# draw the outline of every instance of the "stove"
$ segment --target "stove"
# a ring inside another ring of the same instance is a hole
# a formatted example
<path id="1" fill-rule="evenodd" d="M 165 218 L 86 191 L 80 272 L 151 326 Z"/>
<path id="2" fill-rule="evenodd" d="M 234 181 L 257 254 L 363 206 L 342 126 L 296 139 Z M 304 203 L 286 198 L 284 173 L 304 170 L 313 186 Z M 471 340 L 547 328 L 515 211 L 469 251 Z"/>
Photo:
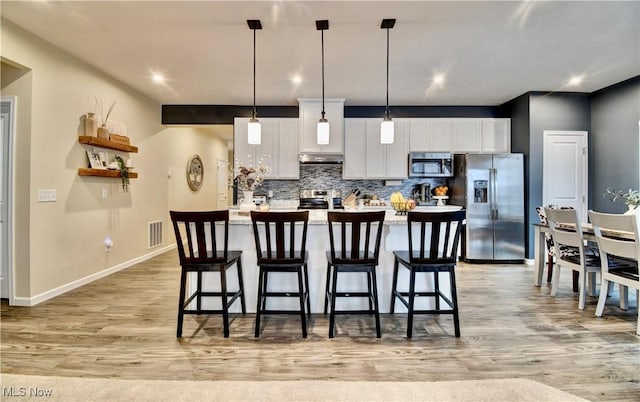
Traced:
<path id="1" fill-rule="evenodd" d="M 329 202 L 331 202 L 333 209 L 343 209 L 341 195 L 341 190 L 326 190 L 304 189 L 299 191 L 299 204 L 298 209 L 329 209 Z"/>

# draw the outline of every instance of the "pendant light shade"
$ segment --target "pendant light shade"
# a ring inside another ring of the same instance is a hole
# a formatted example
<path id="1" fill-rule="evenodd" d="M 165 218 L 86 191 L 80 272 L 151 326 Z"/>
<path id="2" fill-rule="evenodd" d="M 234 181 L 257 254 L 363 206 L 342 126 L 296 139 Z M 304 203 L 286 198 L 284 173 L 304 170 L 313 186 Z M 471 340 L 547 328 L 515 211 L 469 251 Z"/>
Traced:
<path id="1" fill-rule="evenodd" d="M 325 95 L 324 86 L 324 30 L 328 30 L 329 26 L 329 20 L 316 20 L 316 28 L 321 31 L 321 38 L 322 60 L 322 108 L 321 117 L 317 125 L 317 145 L 325 145 L 329 144 L 330 134 L 330 126 L 328 121 L 325 117 L 325 106 L 324 99 Z"/>
<path id="2" fill-rule="evenodd" d="M 330 127 L 329 122 L 324 118 L 320 118 L 317 124 L 317 145 L 325 145 L 329 144 L 330 134 Z"/>
<path id="3" fill-rule="evenodd" d="M 256 79 L 256 30 L 262 29 L 260 20 L 247 20 L 248 25 L 251 30 L 253 30 L 253 103 L 252 116 L 248 124 L 248 144 L 257 145 L 261 143 L 261 127 L 260 123 L 256 117 L 256 87 L 255 83 Z"/>
<path id="4" fill-rule="evenodd" d="M 380 140 L 381 144 L 393 144 L 394 140 L 394 124 L 393 120 L 389 117 L 385 117 L 381 124 L 381 131 Z"/>
<path id="5" fill-rule="evenodd" d="M 392 144 L 394 141 L 394 123 L 390 117 L 389 108 L 389 30 L 394 27 L 396 20 L 394 19 L 382 19 L 381 28 L 387 30 L 386 66 L 386 105 L 384 118 L 381 124 L 380 140 L 381 144 Z"/>

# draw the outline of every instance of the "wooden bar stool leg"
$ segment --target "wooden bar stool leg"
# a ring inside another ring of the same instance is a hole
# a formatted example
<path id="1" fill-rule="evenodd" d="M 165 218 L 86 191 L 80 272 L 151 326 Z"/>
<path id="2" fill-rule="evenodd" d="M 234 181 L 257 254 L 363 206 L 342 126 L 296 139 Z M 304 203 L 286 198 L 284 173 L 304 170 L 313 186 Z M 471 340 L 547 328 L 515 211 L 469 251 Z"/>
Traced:
<path id="1" fill-rule="evenodd" d="M 415 281 L 416 273 L 414 269 L 410 269 L 410 277 L 408 301 L 408 309 L 407 332 L 407 338 L 412 338 L 413 320 L 414 313 L 415 291 Z"/>
<path id="2" fill-rule="evenodd" d="M 324 311 L 324 315 L 326 315 L 328 311 L 329 298 L 329 294 L 331 287 L 331 271 L 332 267 L 331 264 L 327 263 L 326 280 L 325 290 Z"/>
<path id="3" fill-rule="evenodd" d="M 264 279 L 263 278 L 265 274 L 264 270 L 260 266 L 259 271 L 258 291 L 257 306 L 256 313 L 255 332 L 254 336 L 257 338 L 259 337 L 260 329 L 260 321 L 262 308 L 263 290 L 263 283 Z"/>
<path id="4" fill-rule="evenodd" d="M 333 268 L 332 277 L 331 305 L 330 312 L 329 320 L 330 318 L 329 325 L 329 338 L 333 338 L 334 336 L 335 314 L 335 310 L 337 282 L 337 278 L 338 268 L 334 266 Z"/>
<path id="5" fill-rule="evenodd" d="M 309 317 L 311 317 L 310 298 L 309 284 L 308 273 L 308 267 L 305 263 L 303 267 L 304 271 L 305 291 L 304 290 L 306 301 L 307 309 L 307 313 Z"/>
<path id="6" fill-rule="evenodd" d="M 302 330 L 302 334 L 303 338 L 307 337 L 306 315 L 305 308 L 305 294 L 304 287 L 303 272 L 302 268 L 297 271 L 298 281 L 298 288 L 300 307 L 300 313 Z"/>
<path id="7" fill-rule="evenodd" d="M 439 272 L 435 270 L 434 275 L 434 283 L 436 296 L 435 301 L 435 309 L 437 310 L 441 310 L 440 301 L 439 278 Z"/>
<path id="8" fill-rule="evenodd" d="M 394 265 L 392 281 L 392 287 L 390 303 L 390 313 L 393 314 L 394 312 L 395 303 L 397 288 L 397 284 L 398 270 L 399 262 L 397 258 L 394 258 Z"/>
<path id="9" fill-rule="evenodd" d="M 242 314 L 246 314 L 246 307 L 245 296 L 243 278 L 242 267 L 241 258 L 237 260 L 236 268 L 237 266 L 238 281 L 239 285 L 240 297 Z"/>
<path id="10" fill-rule="evenodd" d="M 177 337 L 181 337 L 182 333 L 184 313 L 184 304 L 186 288 L 187 273 L 183 268 L 181 274 L 179 297 L 178 315 L 177 326 Z"/>
<path id="11" fill-rule="evenodd" d="M 451 295 L 453 305 L 453 309 L 454 327 L 456 337 L 460 337 L 459 311 L 458 306 L 457 293 L 454 267 L 449 272 L 450 277 Z"/>
<path id="12" fill-rule="evenodd" d="M 373 291 L 373 305 L 375 309 L 376 335 L 377 338 L 381 338 L 381 329 L 379 311 L 379 307 L 377 289 L 377 282 L 376 278 L 375 267 L 372 267 L 371 276 L 372 285 Z"/>
<path id="13" fill-rule="evenodd" d="M 225 338 L 229 337 L 229 324 L 228 303 L 227 292 L 226 273 L 226 269 L 222 268 L 220 271 L 221 289 L 221 296 L 223 316 L 223 332 Z"/>

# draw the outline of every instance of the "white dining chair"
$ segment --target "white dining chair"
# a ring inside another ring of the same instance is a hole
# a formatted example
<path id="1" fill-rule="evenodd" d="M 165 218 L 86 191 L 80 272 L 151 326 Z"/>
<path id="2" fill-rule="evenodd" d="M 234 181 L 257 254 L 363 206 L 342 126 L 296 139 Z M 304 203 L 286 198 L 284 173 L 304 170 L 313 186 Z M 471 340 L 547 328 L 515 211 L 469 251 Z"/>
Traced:
<path id="1" fill-rule="evenodd" d="M 602 289 L 608 289 L 611 285 L 616 283 L 620 285 L 619 295 L 621 308 L 626 310 L 628 306 L 628 288 L 636 289 L 636 305 L 640 294 L 640 280 L 638 270 L 638 264 L 640 260 L 640 225 L 636 214 L 610 214 L 594 212 L 590 210 L 589 214 L 600 251 L 602 268 Z M 602 317 L 607 297 L 607 292 L 601 292 L 596 310 L 596 317 Z M 636 332 L 640 336 L 640 307 L 639 316 Z"/>
<path id="2" fill-rule="evenodd" d="M 557 249 L 563 249 L 567 252 L 561 252 L 556 257 L 556 262 L 553 271 L 551 296 L 556 296 L 558 289 L 561 268 L 567 268 L 578 272 L 579 277 L 578 282 L 579 301 L 578 307 L 581 311 L 585 308 L 587 289 L 587 275 L 589 282 L 590 294 L 595 295 L 595 276 L 601 270 L 599 255 L 587 251 L 583 235 L 582 226 L 575 209 L 555 209 L 544 207 L 545 212 L 551 232 L 552 238 Z"/>

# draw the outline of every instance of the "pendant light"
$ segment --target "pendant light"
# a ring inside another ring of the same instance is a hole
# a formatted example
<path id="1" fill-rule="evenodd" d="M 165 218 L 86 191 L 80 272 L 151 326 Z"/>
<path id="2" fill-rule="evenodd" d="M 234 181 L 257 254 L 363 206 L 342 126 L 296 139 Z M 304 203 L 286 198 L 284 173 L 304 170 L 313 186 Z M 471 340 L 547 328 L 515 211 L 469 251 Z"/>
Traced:
<path id="1" fill-rule="evenodd" d="M 261 127 L 260 123 L 256 117 L 256 87 L 255 83 L 256 77 L 256 30 L 262 29 L 260 20 L 247 20 L 248 25 L 251 30 L 253 30 L 253 103 L 252 116 L 248 123 L 248 144 L 257 145 L 261 143 Z"/>
<path id="2" fill-rule="evenodd" d="M 394 27 L 396 20 L 394 19 L 382 19 L 381 29 L 386 29 L 387 31 L 386 65 L 386 102 L 385 115 L 381 125 L 380 140 L 381 144 L 392 144 L 394 141 L 394 123 L 391 118 L 389 112 L 389 30 Z"/>
<path id="3" fill-rule="evenodd" d="M 328 121 L 325 117 L 325 104 L 324 100 L 325 96 L 324 85 L 324 30 L 328 30 L 329 26 L 329 20 L 316 20 L 316 28 L 321 31 L 322 57 L 322 108 L 321 117 L 318 122 L 317 127 L 317 145 L 325 145 L 329 144 L 330 132 L 330 126 Z"/>

